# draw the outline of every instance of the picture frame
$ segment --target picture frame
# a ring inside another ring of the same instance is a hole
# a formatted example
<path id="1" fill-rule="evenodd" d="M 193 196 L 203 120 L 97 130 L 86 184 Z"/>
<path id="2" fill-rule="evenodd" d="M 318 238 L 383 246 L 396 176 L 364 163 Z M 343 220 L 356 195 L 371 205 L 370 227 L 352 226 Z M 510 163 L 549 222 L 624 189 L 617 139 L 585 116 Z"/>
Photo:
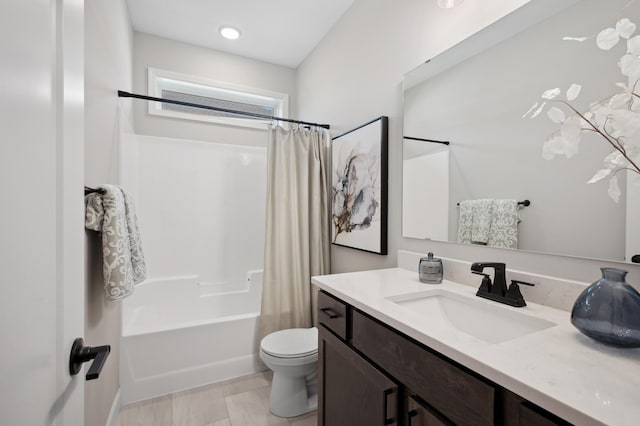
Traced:
<path id="1" fill-rule="evenodd" d="M 333 138 L 331 174 L 331 231 L 332 244 L 382 255 L 387 255 L 387 216 L 388 194 L 388 117 L 382 116 Z"/>

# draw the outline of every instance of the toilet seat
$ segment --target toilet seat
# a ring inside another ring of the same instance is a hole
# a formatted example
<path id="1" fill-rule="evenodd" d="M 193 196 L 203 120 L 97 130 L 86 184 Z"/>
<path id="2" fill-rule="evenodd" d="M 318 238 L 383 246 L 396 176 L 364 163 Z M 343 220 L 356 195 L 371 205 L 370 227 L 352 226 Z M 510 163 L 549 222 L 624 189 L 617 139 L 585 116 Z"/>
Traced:
<path id="1" fill-rule="evenodd" d="M 317 328 L 313 327 L 308 329 L 304 328 L 291 329 L 281 330 L 270 334 L 261 340 L 260 350 L 271 357 L 280 358 L 304 358 L 318 353 L 318 332 Z"/>
<path id="2" fill-rule="evenodd" d="M 314 327 L 307 329 L 290 329 L 278 331 L 270 334 L 261 340 L 259 354 L 260 358 L 273 372 L 273 377 L 269 400 L 269 408 L 272 413 L 281 417 L 295 417 L 317 409 L 317 390 L 318 346 L 318 329 Z"/>

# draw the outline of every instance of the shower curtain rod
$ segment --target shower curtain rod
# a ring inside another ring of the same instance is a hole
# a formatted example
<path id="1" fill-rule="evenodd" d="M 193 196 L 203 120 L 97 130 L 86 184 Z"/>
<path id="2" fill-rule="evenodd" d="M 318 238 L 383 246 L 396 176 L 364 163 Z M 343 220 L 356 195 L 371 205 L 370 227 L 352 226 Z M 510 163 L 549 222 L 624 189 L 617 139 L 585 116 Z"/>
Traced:
<path id="1" fill-rule="evenodd" d="M 403 139 L 413 140 L 418 141 L 422 141 L 426 142 L 435 143 L 446 145 L 450 145 L 450 142 L 448 141 L 444 141 L 429 139 L 419 138 L 415 137 L 403 136 Z"/>
<path id="2" fill-rule="evenodd" d="M 173 104 L 210 110 L 234 114 L 266 119 L 273 121 L 280 121 L 329 129 L 331 125 L 325 124 L 321 124 L 302 121 L 278 117 L 255 113 L 234 110 L 193 103 L 162 98 L 153 97 L 144 95 L 135 94 L 120 90 L 118 90 L 118 97 L 126 97 L 139 99 Z"/>

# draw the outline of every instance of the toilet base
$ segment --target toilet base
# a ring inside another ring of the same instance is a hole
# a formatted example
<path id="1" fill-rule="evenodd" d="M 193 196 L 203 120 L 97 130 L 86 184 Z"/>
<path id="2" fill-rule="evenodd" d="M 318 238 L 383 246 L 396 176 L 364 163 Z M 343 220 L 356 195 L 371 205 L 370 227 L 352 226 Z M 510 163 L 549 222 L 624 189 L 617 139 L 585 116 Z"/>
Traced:
<path id="1" fill-rule="evenodd" d="M 281 417 L 292 417 L 299 416 L 317 409 L 317 373 L 315 372 L 308 376 L 294 377 L 274 373 L 270 395 L 269 408 L 272 414 Z"/>

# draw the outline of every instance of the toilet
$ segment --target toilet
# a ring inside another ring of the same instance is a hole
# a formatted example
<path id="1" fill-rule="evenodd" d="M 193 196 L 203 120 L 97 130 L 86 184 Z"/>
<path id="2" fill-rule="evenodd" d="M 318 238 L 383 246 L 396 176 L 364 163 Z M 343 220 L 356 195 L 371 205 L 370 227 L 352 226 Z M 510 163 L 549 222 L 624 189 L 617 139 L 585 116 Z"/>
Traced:
<path id="1" fill-rule="evenodd" d="M 291 417 L 298 416 L 317 409 L 317 372 L 318 350 L 318 331 L 316 327 L 280 330 L 264 337 L 261 342 L 259 355 L 263 362 L 274 372 L 269 404 L 270 411 L 277 416 L 284 417 Z"/>

